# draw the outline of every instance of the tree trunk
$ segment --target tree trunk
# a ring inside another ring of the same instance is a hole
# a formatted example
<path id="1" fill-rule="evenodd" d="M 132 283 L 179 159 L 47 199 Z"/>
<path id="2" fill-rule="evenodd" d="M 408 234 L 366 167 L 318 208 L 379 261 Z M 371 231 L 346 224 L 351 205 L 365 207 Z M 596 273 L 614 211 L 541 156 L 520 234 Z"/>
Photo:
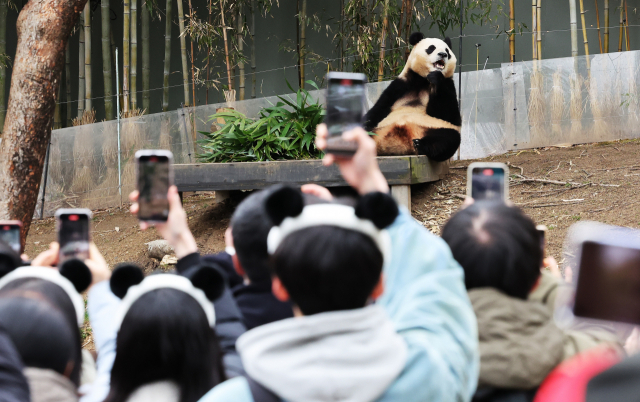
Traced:
<path id="1" fill-rule="evenodd" d="M 572 57 L 578 57 L 578 45 L 577 22 L 576 6 L 575 1 L 577 0 L 569 0 L 570 10 L 570 16 L 571 38 L 571 53 Z"/>
<path id="2" fill-rule="evenodd" d="M 65 55 L 65 75 L 66 97 L 66 112 L 67 116 L 66 127 L 71 127 L 73 119 L 71 104 L 72 95 L 71 76 L 71 58 L 69 42 L 67 42 L 66 50 Z"/>
<path id="3" fill-rule="evenodd" d="M 597 28 L 599 44 L 600 51 L 601 55 L 603 52 L 602 39 L 600 29 L 600 20 L 599 13 L 598 2 L 599 1 L 595 0 L 595 5 L 597 20 Z"/>
<path id="4" fill-rule="evenodd" d="M 128 0 L 131 2 L 130 29 L 130 41 L 131 51 L 130 58 L 131 62 L 130 79 L 130 95 L 131 109 L 133 110 L 137 109 L 137 38 L 137 0 Z"/>
<path id="5" fill-rule="evenodd" d="M 302 0 L 302 6 L 300 16 L 300 55 L 299 59 L 300 67 L 300 88 L 304 88 L 305 84 L 305 71 L 306 49 L 306 41 L 307 7 L 307 0 Z"/>
<path id="6" fill-rule="evenodd" d="M 537 9 L 536 13 L 537 23 L 537 56 L 538 60 L 542 60 L 542 47 L 541 32 L 542 34 L 541 27 L 541 4 L 542 0 L 537 0 Z"/>
<path id="7" fill-rule="evenodd" d="M 510 60 L 511 62 L 515 62 L 515 11 L 514 0 L 509 0 L 510 10 L 509 15 L 510 33 L 509 38 Z"/>
<path id="8" fill-rule="evenodd" d="M 115 116 L 114 117 L 113 101 L 112 97 L 113 93 L 112 84 L 112 67 L 110 37 L 110 7 L 109 0 L 101 0 L 101 21 L 102 61 L 103 69 L 104 91 L 105 117 L 108 120 L 113 120 Z"/>
<path id="9" fill-rule="evenodd" d="M 389 0 L 385 0 L 383 8 L 383 24 L 380 41 L 381 42 L 379 59 L 378 80 L 379 82 L 383 80 L 384 76 L 384 63 L 386 44 L 386 33 L 388 26 L 388 20 Z"/>
<path id="10" fill-rule="evenodd" d="M 224 13 L 223 0 L 220 0 L 220 9 L 222 26 L 224 46 L 225 50 L 226 64 L 227 75 L 228 81 L 228 88 L 230 91 L 234 89 L 232 85 L 231 78 L 231 71 L 229 55 L 228 41 L 225 23 L 224 18 Z"/>
<path id="11" fill-rule="evenodd" d="M 187 55 L 186 48 L 186 34 L 184 26 L 184 21 L 183 0 L 177 0 L 177 8 L 179 25 L 180 35 L 181 54 L 184 92 L 184 106 L 190 106 L 189 86 L 188 69 Z"/>
<path id="12" fill-rule="evenodd" d="M 242 5 L 238 4 L 239 9 L 237 23 L 237 33 L 238 51 L 240 56 L 238 64 L 239 72 L 239 93 L 238 100 L 245 100 L 245 67 L 242 58 L 244 56 L 243 51 L 243 36 L 242 32 L 243 26 L 242 11 L 241 6 Z"/>
<path id="13" fill-rule="evenodd" d="M 609 52 L 609 0 L 604 0 L 604 25 L 605 23 L 604 32 L 604 44 L 603 48 L 605 54 Z"/>
<path id="14" fill-rule="evenodd" d="M 47 146 L 50 140 L 51 126 L 59 83 L 64 62 L 67 41 L 86 0 L 41 0 L 28 2 L 21 11 L 16 24 L 18 36 L 17 48 L 14 60 L 9 101 L 4 131 L 3 140 L 0 146 L 0 219 L 17 219 L 23 221 L 22 238 L 23 247 L 34 214 Z"/>
<path id="15" fill-rule="evenodd" d="M 6 54 L 6 38 L 7 24 L 8 0 L 0 0 L 0 54 Z M 5 87 L 6 81 L 6 66 L 2 65 L 0 68 L 0 127 L 3 127 L 5 118 L 6 110 L 5 97 L 6 91 Z M 0 138 L 2 137 L 2 133 L 0 130 Z"/>
<path id="16" fill-rule="evenodd" d="M 89 2 L 88 2 L 84 10 L 85 53 L 85 110 L 92 111 L 92 85 L 91 62 L 91 47 L 92 43 L 91 34 L 91 8 Z"/>
<path id="17" fill-rule="evenodd" d="M 143 2 L 141 10 L 142 36 L 142 102 L 143 108 L 148 114 L 150 110 L 150 96 L 149 92 L 150 86 L 150 44 L 149 40 L 150 36 L 150 14 L 145 2 Z"/>
<path id="18" fill-rule="evenodd" d="M 170 68 L 171 48 L 172 8 L 172 0 L 166 0 L 165 21 L 165 46 L 164 65 L 163 88 L 163 97 L 162 106 L 164 112 L 168 111 L 169 105 L 169 82 Z"/>
<path id="19" fill-rule="evenodd" d="M 129 112 L 130 102 L 129 84 L 130 78 L 130 5 L 129 0 L 124 0 L 123 15 L 123 93 L 124 99 L 122 109 L 125 114 Z"/>
<path id="20" fill-rule="evenodd" d="M 256 65 L 255 42 L 255 0 L 251 0 L 251 37 L 252 41 L 251 46 L 251 59 L 252 79 L 252 83 L 251 98 L 256 98 Z"/>
<path id="21" fill-rule="evenodd" d="M 82 118 L 84 112 L 85 106 L 85 62 L 85 42 L 83 11 L 80 14 L 80 26 L 82 27 L 79 31 L 79 53 L 78 62 L 79 66 L 78 75 L 79 79 L 78 92 L 78 116 L 76 117 Z"/>

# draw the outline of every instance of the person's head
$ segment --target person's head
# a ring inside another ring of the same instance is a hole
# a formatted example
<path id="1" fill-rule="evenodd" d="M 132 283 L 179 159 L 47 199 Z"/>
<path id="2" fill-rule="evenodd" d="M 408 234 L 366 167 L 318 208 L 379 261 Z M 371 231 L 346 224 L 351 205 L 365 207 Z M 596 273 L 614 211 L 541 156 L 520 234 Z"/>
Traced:
<path id="1" fill-rule="evenodd" d="M 506 205 L 500 202 L 479 201 L 455 214 L 443 228 L 442 237 L 448 244 L 452 251 L 454 257 L 462 267 L 465 273 L 465 283 L 468 290 L 484 287 L 495 288 L 510 296 L 525 299 L 539 279 L 543 256 L 540 238 L 533 221 L 518 207 Z"/>
<path id="2" fill-rule="evenodd" d="M 23 308 L 42 309 L 51 312 L 54 321 L 42 324 L 54 331 L 56 326 L 59 334 L 57 341 L 64 336 L 61 327 L 62 323 L 56 324 L 61 317 L 64 321 L 64 325 L 70 329 L 71 353 L 68 366 L 71 372 L 63 372 L 75 385 L 79 387 L 82 364 L 81 343 L 81 336 L 78 327 L 84 323 L 84 301 L 79 293 L 87 289 L 91 282 L 91 273 L 85 264 L 76 260 L 69 260 L 57 270 L 52 268 L 32 267 L 24 267 L 18 268 L 3 276 L 0 280 L 0 299 L 33 299 L 45 304 L 34 305 L 29 303 Z M 16 327 L 14 331 L 27 331 L 33 325 L 40 325 L 40 320 L 29 314 L 19 315 L 20 310 L 12 302 L 4 301 L 6 309 L 3 314 L 7 317 L 11 315 L 23 318 L 22 327 Z M 6 323 L 5 327 L 11 332 L 12 323 Z M 31 341 L 24 338 L 25 345 L 29 346 Z M 42 356 L 47 361 L 48 357 Z"/>
<path id="3" fill-rule="evenodd" d="M 10 337 L 26 367 L 52 370 L 70 379 L 78 362 L 76 355 L 78 351 L 77 335 L 78 331 L 74 323 L 70 323 L 63 313 L 46 300 L 23 296 L 21 297 L 0 297 L 0 323 Z"/>
<path id="4" fill-rule="evenodd" d="M 157 381 L 171 381 L 180 388 L 180 402 L 196 402 L 210 389 L 225 379 L 220 347 L 212 327 L 215 323 L 215 314 L 210 297 L 218 298 L 222 290 L 213 288 L 212 283 L 220 277 L 201 272 L 192 272 L 193 276 L 189 278 L 171 274 L 152 275 L 143 280 L 141 270 L 134 271 L 132 265 L 115 270 L 111 280 L 111 287 L 115 294 L 123 299 L 116 323 L 120 325 L 116 343 L 116 356 L 111 374 L 111 387 L 107 402 L 124 402 L 138 387 Z"/>
<path id="5" fill-rule="evenodd" d="M 274 275 L 274 294 L 282 300 L 290 299 L 304 315 L 361 308 L 365 306 L 370 298 L 374 298 L 382 292 L 381 274 L 384 260 L 389 257 L 389 236 L 383 229 L 393 222 L 398 212 L 397 206 L 390 196 L 380 193 L 372 193 L 360 198 L 355 208 L 337 204 L 319 204 L 304 206 L 303 196 L 297 191 L 289 188 L 283 188 L 268 198 L 265 205 L 270 216 L 276 224 L 269 235 L 268 246 L 272 254 L 271 263 Z"/>
<path id="6" fill-rule="evenodd" d="M 271 277 L 268 264 L 269 256 L 267 250 L 267 236 L 273 224 L 264 207 L 264 200 L 280 186 L 255 192 L 243 200 L 236 209 L 231 220 L 231 233 L 236 254 L 233 258 L 236 269 L 240 274 L 254 283 L 270 283 Z"/>

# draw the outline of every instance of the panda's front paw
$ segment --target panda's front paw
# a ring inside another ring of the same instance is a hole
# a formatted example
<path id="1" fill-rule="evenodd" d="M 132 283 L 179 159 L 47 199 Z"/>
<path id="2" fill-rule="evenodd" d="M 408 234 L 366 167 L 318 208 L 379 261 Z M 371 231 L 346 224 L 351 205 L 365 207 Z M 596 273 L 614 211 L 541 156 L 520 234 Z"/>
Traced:
<path id="1" fill-rule="evenodd" d="M 442 72 L 440 71 L 432 71 L 426 77 L 430 84 L 431 84 L 435 86 L 439 85 L 445 78 Z"/>

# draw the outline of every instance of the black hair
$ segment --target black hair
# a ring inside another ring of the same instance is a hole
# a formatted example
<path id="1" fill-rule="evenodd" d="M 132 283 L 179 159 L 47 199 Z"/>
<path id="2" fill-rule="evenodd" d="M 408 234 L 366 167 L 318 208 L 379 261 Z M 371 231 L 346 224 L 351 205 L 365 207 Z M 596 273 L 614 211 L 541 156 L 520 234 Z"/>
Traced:
<path id="1" fill-rule="evenodd" d="M 517 207 L 494 201 L 479 201 L 454 215 L 443 228 L 442 237 L 449 245 L 455 258 L 465 271 L 465 282 L 467 289 L 490 287 L 497 289 L 510 296 L 525 300 L 539 278 L 543 255 L 539 236 L 534 223 L 522 210 Z"/>
<path id="2" fill-rule="evenodd" d="M 0 323 L 6 330 L 22 359 L 25 366 L 53 370 L 62 375 L 66 374 L 68 363 L 73 362 L 74 346 L 74 327 L 69 324 L 62 313 L 48 302 L 44 300 L 25 297 L 1 297 L 0 302 Z"/>
<path id="3" fill-rule="evenodd" d="M 252 194 L 243 200 L 238 206 L 231 219 L 232 235 L 237 257 L 245 273 L 252 283 L 262 283 L 270 284 L 271 278 L 268 263 L 269 257 L 267 249 L 267 238 L 270 230 L 274 225 L 264 207 L 265 199 L 282 186 L 274 186 Z"/>
<path id="4" fill-rule="evenodd" d="M 74 364 L 73 369 L 69 377 L 76 386 L 80 386 L 80 377 L 82 365 L 81 338 L 79 329 L 77 327 L 78 318 L 72 301 L 66 292 L 59 286 L 49 281 L 38 278 L 20 278 L 9 283 L 0 290 L 0 297 L 13 297 L 40 298 L 47 301 L 61 313 L 69 327 L 73 328 L 72 333 L 72 360 Z"/>
<path id="5" fill-rule="evenodd" d="M 125 316 L 117 336 L 116 355 L 111 374 L 111 388 L 105 402 L 125 402 L 131 394 L 140 386 L 157 381 L 165 380 L 175 382 L 180 389 L 180 402 L 196 402 L 213 387 L 225 379 L 221 352 L 218 341 L 200 304 L 188 294 L 172 288 L 162 288 L 148 292 L 135 301 Z"/>
<path id="6" fill-rule="evenodd" d="M 314 226 L 297 231 L 284 239 L 272 257 L 271 262 L 275 274 L 280 280 L 288 292 L 291 299 L 300 309 L 303 314 L 310 315 L 325 312 L 354 309 L 364 307 L 369 297 L 379 281 L 383 265 L 383 255 L 372 239 L 362 233 L 333 226 Z"/>

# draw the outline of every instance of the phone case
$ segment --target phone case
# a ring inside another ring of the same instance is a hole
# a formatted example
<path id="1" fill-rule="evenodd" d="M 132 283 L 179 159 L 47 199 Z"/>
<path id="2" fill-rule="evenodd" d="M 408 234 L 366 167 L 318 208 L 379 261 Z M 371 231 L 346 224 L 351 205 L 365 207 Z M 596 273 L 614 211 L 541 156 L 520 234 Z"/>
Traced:
<path id="1" fill-rule="evenodd" d="M 473 162 L 468 166 L 467 171 L 467 196 L 471 198 L 472 190 L 472 173 L 474 168 L 503 168 L 505 173 L 504 178 L 504 201 L 508 201 L 509 197 L 509 170 L 507 165 L 502 163 L 496 162 Z"/>
<path id="2" fill-rule="evenodd" d="M 169 188 L 174 184 L 174 171 L 173 167 L 174 161 L 172 152 L 167 150 L 140 150 L 135 153 L 136 188 L 139 182 L 139 168 L 140 158 L 146 156 L 163 156 L 168 158 L 169 162 Z M 167 221 L 153 220 L 139 219 L 139 220 L 150 223 L 164 223 Z"/>

